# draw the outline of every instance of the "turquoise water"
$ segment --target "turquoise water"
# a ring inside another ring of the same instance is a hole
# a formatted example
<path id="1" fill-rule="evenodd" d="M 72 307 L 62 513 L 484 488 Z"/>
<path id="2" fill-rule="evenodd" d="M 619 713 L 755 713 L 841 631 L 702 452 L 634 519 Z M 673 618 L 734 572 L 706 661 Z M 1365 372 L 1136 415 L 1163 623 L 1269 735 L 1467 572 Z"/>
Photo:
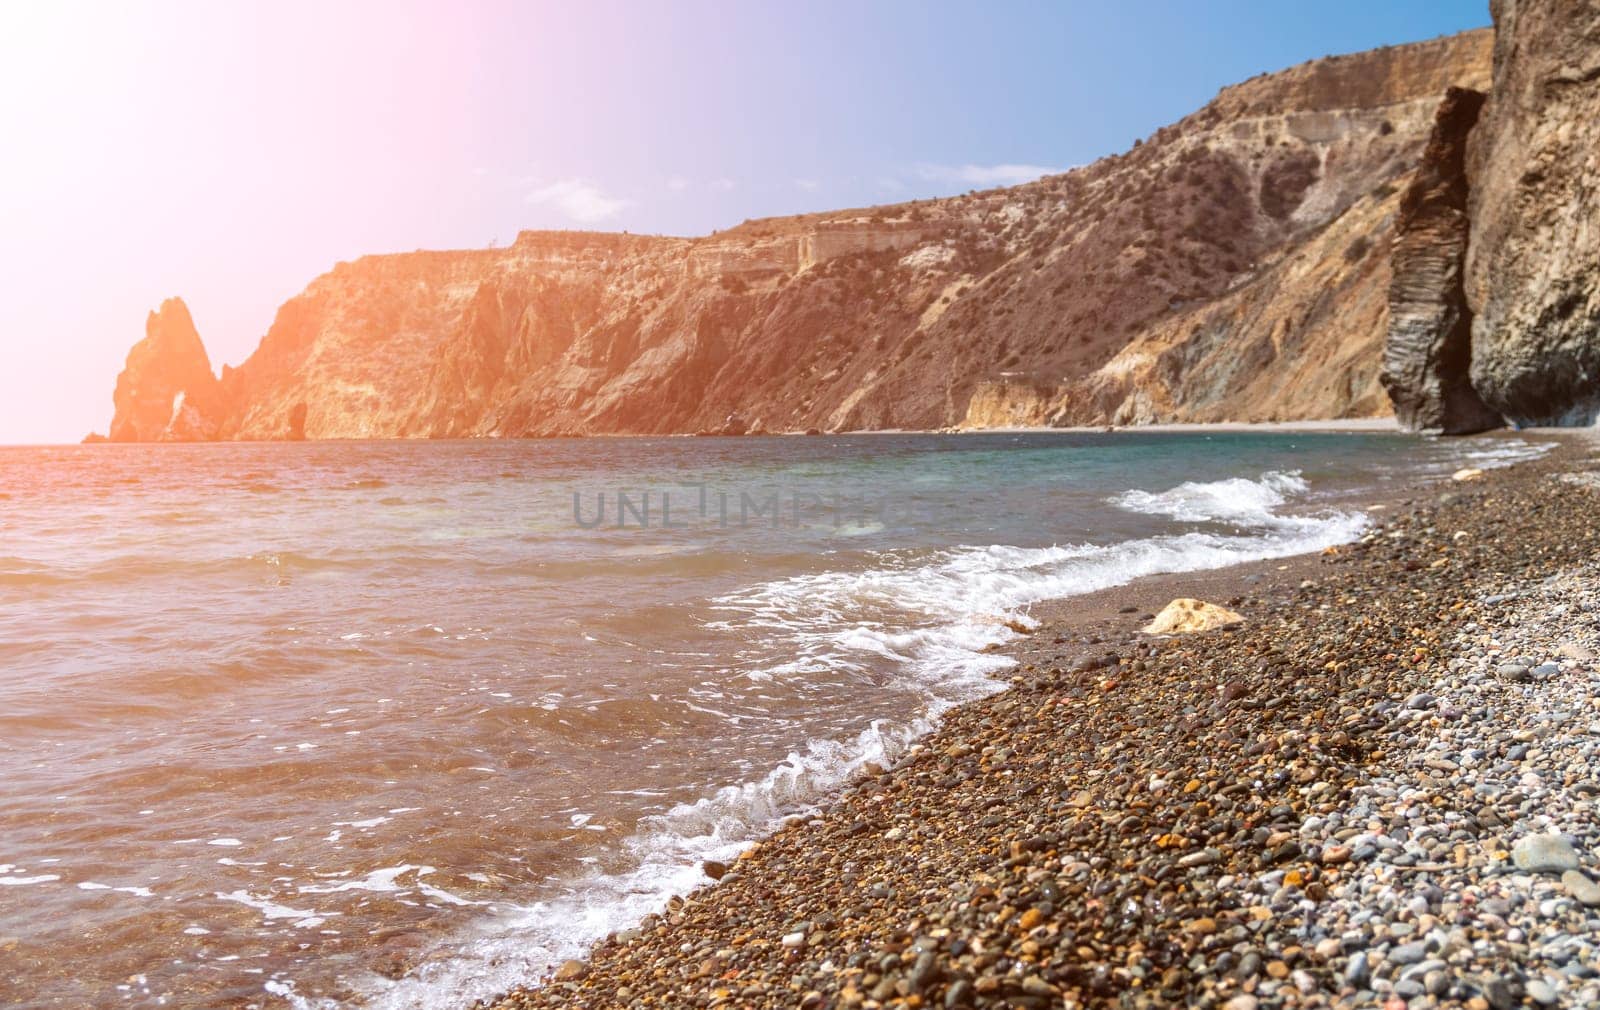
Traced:
<path id="1" fill-rule="evenodd" d="M 1011 638 L 1033 604 L 1143 577 L 1315 550 L 1356 536 L 1366 521 L 1356 504 L 1377 485 L 1412 489 L 1464 465 L 1494 465 L 1537 451 L 1513 438 L 1447 442 L 1386 434 L 1047 434 L 1007 435 L 0 448 L 0 1003 L 9 1006 L 457 1006 L 537 973 L 697 883 L 702 859 L 729 857 L 785 817 L 818 802 L 868 760 L 890 761 L 952 705 L 994 689 L 1005 659 L 985 649 Z"/>

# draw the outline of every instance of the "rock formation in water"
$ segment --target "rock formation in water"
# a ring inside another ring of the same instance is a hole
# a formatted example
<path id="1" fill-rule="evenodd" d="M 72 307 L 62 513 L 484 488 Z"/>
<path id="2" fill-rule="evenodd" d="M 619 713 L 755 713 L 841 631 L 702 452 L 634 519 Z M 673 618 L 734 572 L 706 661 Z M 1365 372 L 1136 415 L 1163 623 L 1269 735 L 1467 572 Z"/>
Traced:
<path id="1" fill-rule="evenodd" d="M 439 437 L 719 431 L 841 429 L 1287 419 L 1382 415 L 1389 410 L 1378 377 L 1392 275 L 1387 252 L 1401 195 L 1449 85 L 1487 88 L 1491 34 L 1482 31 L 1304 64 L 1225 89 L 1205 108 L 1114 157 L 1027 185 L 916 203 L 755 221 L 700 239 L 561 232 L 526 232 L 506 249 L 371 256 L 337 266 L 283 306 L 254 355 L 221 377 L 218 438 Z"/>
<path id="2" fill-rule="evenodd" d="M 1406 428 L 1460 435 L 1501 426 L 1502 418 L 1485 405 L 1470 383 L 1471 313 L 1466 304 L 1462 273 L 1468 238 L 1467 185 L 1465 164 L 1468 138 L 1485 100 L 1483 92 L 1451 87 L 1438 109 L 1435 124 L 1421 163 L 1402 196 L 1391 255 L 1392 280 L 1389 291 L 1389 321 L 1381 379 L 1394 404 L 1397 417 Z"/>
<path id="3" fill-rule="evenodd" d="M 1590 423 L 1600 414 L 1600 2 L 1589 0 L 1491 0 L 1496 29 L 1492 91 L 1472 140 L 1468 166 L 1472 223 L 1466 266 L 1466 297 L 1473 314 L 1472 383 L 1488 404 L 1520 424 Z"/>
<path id="4" fill-rule="evenodd" d="M 145 338 L 131 348 L 123 372 L 119 375 L 114 392 L 114 417 L 109 432 L 109 440 L 120 442 L 209 440 L 218 437 L 222 403 L 218 382 L 185 303 L 173 297 L 147 316 Z"/>

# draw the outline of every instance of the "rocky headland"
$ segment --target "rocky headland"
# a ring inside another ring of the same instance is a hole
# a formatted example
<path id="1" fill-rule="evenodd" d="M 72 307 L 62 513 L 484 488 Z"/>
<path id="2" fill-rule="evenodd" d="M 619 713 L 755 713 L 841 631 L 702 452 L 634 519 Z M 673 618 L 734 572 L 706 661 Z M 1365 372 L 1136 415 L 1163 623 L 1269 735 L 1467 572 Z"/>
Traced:
<path id="1" fill-rule="evenodd" d="M 700 239 L 576 232 L 523 232 L 509 248 L 368 256 L 336 267 L 283 306 L 253 355 L 215 378 L 180 301 L 168 300 L 119 377 L 111 441 L 506 436 L 1000 427 L 1355 418 L 1395 414 L 1406 427 L 1458 435 L 1497 426 L 1590 423 L 1600 412 L 1599 202 L 1600 4 L 1495 0 L 1495 29 L 1314 61 L 1225 89 L 1206 107 L 1110 158 L 1026 185 L 905 204 L 752 221 Z"/>
<path id="2" fill-rule="evenodd" d="M 1390 253 L 1402 196 L 1417 170 L 1448 88 L 1490 89 L 1492 33 L 1483 31 L 1315 61 L 1228 87 L 1202 109 L 1115 156 L 1028 185 L 906 204 L 752 221 L 700 239 L 527 231 L 507 248 L 370 256 L 337 266 L 284 305 L 254 354 L 214 380 L 193 370 L 194 351 L 131 354 L 121 384 L 140 391 L 135 403 L 119 396 L 113 440 L 521 436 L 757 430 L 787 431 L 1378 417 L 1391 409 L 1379 379 L 1394 270 Z M 177 394 L 199 415 L 171 425 Z"/>

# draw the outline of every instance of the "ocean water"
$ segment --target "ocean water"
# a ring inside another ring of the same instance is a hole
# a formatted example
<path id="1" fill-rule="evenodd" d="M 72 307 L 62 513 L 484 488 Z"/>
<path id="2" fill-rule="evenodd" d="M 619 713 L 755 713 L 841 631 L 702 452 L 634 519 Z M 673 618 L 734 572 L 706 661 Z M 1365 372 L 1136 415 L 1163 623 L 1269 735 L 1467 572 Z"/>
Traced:
<path id="1" fill-rule="evenodd" d="M 1541 446 L 1511 438 L 1440 441 L 1390 434 L 1222 432 L 252 445 L 0 448 L 0 1006 L 456 1008 L 530 978 L 699 883 L 705 858 L 727 859 L 787 817 L 809 810 L 869 761 L 890 762 L 949 707 L 997 689 L 1007 660 L 986 648 L 1013 638 L 1035 604 L 1149 576 L 1311 551 L 1358 536 L 1368 520 L 1357 505 L 1374 487 L 1405 490 L 1464 465 L 1498 465 L 1537 454 Z"/>

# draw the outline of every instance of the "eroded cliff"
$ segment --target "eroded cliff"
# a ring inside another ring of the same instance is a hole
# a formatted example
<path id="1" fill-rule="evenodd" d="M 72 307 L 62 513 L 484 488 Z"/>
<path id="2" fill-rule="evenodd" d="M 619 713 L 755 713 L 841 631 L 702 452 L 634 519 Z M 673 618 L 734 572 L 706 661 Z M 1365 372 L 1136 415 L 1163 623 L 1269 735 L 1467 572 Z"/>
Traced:
<path id="1" fill-rule="evenodd" d="M 1465 299 L 1463 272 L 1469 229 L 1466 159 L 1468 140 L 1485 100 L 1483 92 L 1451 87 L 1439 108 L 1433 132 L 1419 167 L 1403 195 L 1391 257 L 1393 276 L 1389 291 L 1389 326 L 1381 379 L 1394 404 L 1398 420 L 1407 428 L 1462 435 L 1500 426 L 1501 416 L 1486 405 L 1469 382 L 1472 316 Z"/>
<path id="2" fill-rule="evenodd" d="M 1364 416 L 1388 412 L 1378 378 L 1391 275 L 1387 253 L 1399 200 L 1448 86 L 1487 87 L 1491 38 L 1486 31 L 1317 61 L 1227 88 L 1209 105 L 1120 155 L 1024 186 L 917 203 L 757 221 L 698 240 L 584 233 L 524 233 L 508 249 L 373 256 L 338 266 L 283 306 L 257 351 L 237 369 L 224 369 L 213 420 L 219 438 L 430 437 L 679 432 L 718 429 L 731 414 L 770 430 L 896 428 Z"/>
<path id="3" fill-rule="evenodd" d="M 1592 423 L 1600 413 L 1600 3 L 1595 0 L 1492 0 L 1491 9 L 1496 25 L 1493 90 L 1472 140 L 1469 167 L 1472 220 L 1465 279 L 1466 299 L 1473 313 L 1471 383 L 1491 406 L 1520 424 Z"/>

